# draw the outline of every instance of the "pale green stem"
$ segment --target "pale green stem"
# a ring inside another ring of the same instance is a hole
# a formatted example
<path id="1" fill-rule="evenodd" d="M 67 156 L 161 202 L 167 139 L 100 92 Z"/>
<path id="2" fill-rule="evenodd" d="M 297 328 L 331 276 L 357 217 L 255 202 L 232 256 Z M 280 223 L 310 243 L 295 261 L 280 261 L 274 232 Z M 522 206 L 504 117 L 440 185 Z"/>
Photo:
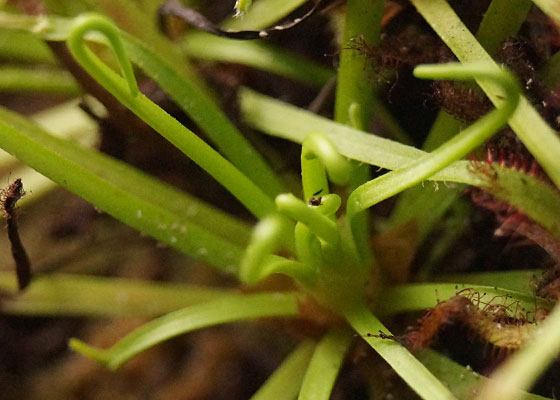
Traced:
<path id="1" fill-rule="evenodd" d="M 17 283 L 13 272 L 0 272 L 0 291 L 14 294 L 14 296 L 6 296 L 2 305 L 2 312 L 8 314 L 42 316 L 84 316 L 101 318 L 144 317 L 156 317 L 191 305 L 213 301 L 228 296 L 237 296 L 236 291 L 203 287 L 191 285 L 141 281 L 125 279 L 63 274 L 40 275 L 35 277 L 25 292 L 15 295 L 17 291 Z"/>
<path id="2" fill-rule="evenodd" d="M 199 59 L 240 64 L 270 72 L 296 81 L 310 87 L 320 88 L 328 82 L 334 75 L 331 69 L 299 56 L 266 42 L 252 41 L 241 41 L 224 38 L 205 33 L 195 32 L 187 35 L 180 45 L 183 53 L 190 57 Z"/>

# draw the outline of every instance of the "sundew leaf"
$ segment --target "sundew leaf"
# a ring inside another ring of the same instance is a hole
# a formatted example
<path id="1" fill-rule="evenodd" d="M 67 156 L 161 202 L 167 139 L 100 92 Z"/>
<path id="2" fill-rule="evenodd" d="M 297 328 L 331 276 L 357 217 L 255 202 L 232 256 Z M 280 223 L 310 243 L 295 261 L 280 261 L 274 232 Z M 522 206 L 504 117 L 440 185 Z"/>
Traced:
<path id="1" fill-rule="evenodd" d="M 254 215 L 260 218 L 272 212 L 275 208 L 272 198 L 268 195 L 253 181 L 202 139 L 171 116 L 156 104 L 139 92 L 130 61 L 123 47 L 120 33 L 110 20 L 99 14 L 86 14 L 76 18 L 70 32 L 67 44 L 71 53 L 85 70 L 100 84 L 120 102 L 209 174 L 231 193 Z M 110 44 L 114 51 L 125 77 L 115 72 L 102 61 L 88 48 L 84 35 L 92 31 L 99 32 Z"/>
<path id="2" fill-rule="evenodd" d="M 76 339 L 71 340 L 70 347 L 79 352 L 104 364 L 111 369 L 116 369 L 128 360 L 143 351 L 173 337 L 202 328 L 225 323 L 268 317 L 293 317 L 298 315 L 297 296 L 293 293 L 266 293 L 260 294 L 231 296 L 202 304 L 198 304 L 172 313 L 152 321 L 137 329 L 108 349 L 100 349 L 92 347 Z"/>
<path id="3" fill-rule="evenodd" d="M 242 41 L 223 38 L 206 33 L 198 32 L 189 34 L 180 42 L 181 49 L 187 56 L 199 59 L 240 64 L 256 68 L 292 79 L 311 87 L 320 87 L 335 75 L 332 70 L 289 52 L 281 48 L 268 43 L 253 41 Z"/>
<path id="4" fill-rule="evenodd" d="M 560 6 L 556 0 L 532 0 L 534 4 L 535 4 L 549 17 L 558 25 L 560 25 Z"/>
<path id="5" fill-rule="evenodd" d="M 55 65 L 56 61 L 52 53 L 46 44 L 29 32 L 23 32 L 6 29 L 0 29 L 0 57 L 4 60 L 9 60 L 10 62 L 27 63 L 37 63 L 51 65 Z"/>
<path id="6" fill-rule="evenodd" d="M 175 66 L 180 72 L 182 77 L 191 84 L 204 91 L 211 92 L 204 81 L 199 77 L 194 67 L 183 57 L 180 54 L 170 41 L 166 39 L 158 29 L 155 19 L 136 2 L 132 0 L 121 0 L 117 1 L 109 0 L 87 0 L 92 11 L 96 11 L 108 16 L 119 26 L 119 28 L 140 40 L 155 51 L 159 57 L 166 59 L 170 64 Z"/>
<path id="7" fill-rule="evenodd" d="M 501 287 L 500 288 L 519 292 L 528 295 L 532 295 L 534 291 L 530 284 L 532 279 L 542 274 L 543 270 L 514 270 L 510 271 L 480 272 L 474 273 L 452 274 L 440 274 L 431 278 L 439 282 L 462 282 L 465 284 L 470 284 Z"/>
<path id="8" fill-rule="evenodd" d="M 461 62 L 482 62 L 487 63 L 489 68 L 499 68 L 490 56 L 470 32 L 445 0 L 411 0 L 412 3 L 432 28 Z M 517 110 L 509 120 L 509 124 L 519 138 L 538 161 L 556 186 L 560 186 L 560 140 L 555 132 L 542 118 L 526 98 L 522 96 Z M 498 87 L 485 80 L 477 80 L 478 84 L 494 104 L 500 104 L 503 93 Z"/>
<path id="9" fill-rule="evenodd" d="M 459 197 L 458 191 L 441 189 L 437 191 L 426 190 L 422 187 L 417 186 L 406 191 L 400 196 L 398 201 L 390 216 L 390 225 L 394 227 L 409 220 L 417 221 L 419 228 L 418 243 L 421 244 L 425 236 L 432 230 L 434 226 L 442 217 L 447 210 Z M 531 5 L 531 0 L 493 0 L 484 14 L 476 35 L 477 39 L 490 54 L 494 54 L 500 43 L 507 38 L 516 34 L 525 20 Z M 440 110 L 425 142 L 422 149 L 426 151 L 432 151 L 461 130 L 464 124 L 449 114 L 444 110 Z M 506 11 L 509 18 L 502 18 Z"/>
<path id="10" fill-rule="evenodd" d="M 154 79 L 179 106 L 186 113 L 193 119 L 216 145 L 221 152 L 246 175 L 272 196 L 284 191 L 283 185 L 262 157 L 228 119 L 215 103 L 213 99 L 200 89 L 197 80 L 185 74 L 183 70 L 178 70 L 176 66 L 181 64 L 173 64 L 165 59 L 156 51 L 129 34 L 121 31 L 121 37 L 130 58 L 149 76 Z M 34 17 L 0 13 L 0 27 L 25 30 L 43 39 L 53 41 L 67 41 L 72 25 L 73 19 L 54 17 Z M 90 40 L 104 43 L 103 37 L 96 33 L 85 35 Z"/>
<path id="11" fill-rule="evenodd" d="M 520 398 L 520 390 L 529 390 L 539 376 L 543 373 L 548 365 L 554 361 L 560 351 L 560 307 L 555 307 L 545 320 L 540 324 L 536 336 L 495 370 L 487 384 L 481 390 L 478 399 L 483 400 L 493 400 L 500 397 L 507 399 L 515 400 Z"/>
<path id="12" fill-rule="evenodd" d="M 417 355 L 418 359 L 437 377 L 442 381 L 446 383 L 455 396 L 460 399 L 472 399 L 473 394 L 479 391 L 481 386 L 488 382 L 489 379 L 467 367 L 465 367 L 430 349 L 425 349 Z M 527 392 L 521 392 L 518 399 L 527 400 L 548 400 L 548 398 Z"/>
<path id="13" fill-rule="evenodd" d="M 283 186 L 268 164 L 211 99 L 203 92 L 186 80 L 181 77 L 173 67 L 144 44 L 133 37 L 123 33 L 122 36 L 125 47 L 133 61 L 149 76 L 154 79 L 167 94 L 196 122 L 229 160 L 264 191 L 271 196 L 284 192 Z"/>
<path id="14" fill-rule="evenodd" d="M 426 400 L 450 400 L 455 398 L 448 388 L 433 375 L 429 372 L 427 368 L 422 364 L 404 347 L 400 344 L 393 341 L 371 336 L 376 334 L 380 331 L 390 334 L 386 327 L 368 310 L 366 306 L 356 306 L 354 305 L 345 310 L 344 316 L 350 324 L 355 330 L 395 371 L 420 397 Z"/>
<path id="15" fill-rule="evenodd" d="M 247 10 L 241 15 L 234 17 L 228 19 L 222 23 L 222 27 L 231 30 L 256 30 L 266 28 L 289 14 L 297 8 L 307 2 L 307 0 L 258 0 Z"/>
<path id="16" fill-rule="evenodd" d="M 306 111 L 244 88 L 240 93 L 240 105 L 243 118 L 248 125 L 267 134 L 302 143 L 309 132 L 318 131 L 326 135 L 335 145 L 340 153 L 351 159 L 391 170 L 403 167 L 427 153 L 422 150 L 357 130 L 334 122 Z M 456 161 L 428 179 L 438 181 L 464 183 L 482 188 L 499 198 L 506 201 L 545 228 L 556 238 L 560 238 L 560 196 L 557 190 L 548 184 L 524 172 L 495 165 L 477 164 L 467 161 Z"/>
<path id="17" fill-rule="evenodd" d="M 249 400 L 267 400 L 271 399 L 280 400 L 292 400 L 296 398 L 300 390 L 301 384 L 305 375 L 306 369 L 312 356 L 316 344 L 312 341 L 308 340 L 299 344 L 296 348 L 282 363 L 259 389 Z"/>
<path id="18" fill-rule="evenodd" d="M 70 74 L 66 71 L 50 68 L 51 69 L 11 67 L 0 67 L 0 92 L 12 92 L 57 93 L 73 96 L 78 95 L 82 90 Z"/>
<path id="19" fill-rule="evenodd" d="M 235 237 L 248 239 L 249 231 L 245 225 L 199 201 L 177 191 L 118 161 L 94 151 L 54 137 L 18 115 L 0 108 L 0 146 L 21 161 L 125 223 L 163 242 L 215 267 L 235 271 L 243 249 L 234 243 L 240 243 Z"/>
<path id="20" fill-rule="evenodd" d="M 6 296 L 2 303 L 2 312 L 8 314 L 42 316 L 83 316 L 113 318 L 118 317 L 156 317 L 195 304 L 207 302 L 231 295 L 235 296 L 236 292 L 230 290 L 201 287 L 193 285 L 143 281 L 120 278 L 112 278 L 65 274 L 49 274 L 34 277 L 29 287 L 17 296 Z M 10 272 L 0 272 L 0 290 L 6 293 L 16 293 L 17 283 L 14 274 Z"/>
<path id="21" fill-rule="evenodd" d="M 321 339 L 317 345 L 306 372 L 298 399 L 299 400 L 328 400 L 345 356 L 354 337 L 353 332 L 347 329 L 331 329 Z"/>
<path id="22" fill-rule="evenodd" d="M 471 285 L 468 281 L 464 283 L 428 283 L 408 284 L 390 288 L 383 292 L 381 297 L 383 301 L 379 303 L 376 309 L 377 314 L 383 317 L 404 312 L 424 310 L 436 306 L 439 302 L 455 296 L 458 291 L 466 290 L 470 293 L 477 293 L 480 297 L 481 302 L 487 302 L 493 299 L 502 300 L 508 304 L 512 303 L 518 306 L 518 311 L 530 312 L 534 313 L 536 307 L 544 309 L 548 309 L 552 306 L 546 300 L 537 297 L 528 291 L 522 292 L 500 288 L 501 287 L 482 285 Z M 479 299 L 478 295 L 475 299 Z"/>

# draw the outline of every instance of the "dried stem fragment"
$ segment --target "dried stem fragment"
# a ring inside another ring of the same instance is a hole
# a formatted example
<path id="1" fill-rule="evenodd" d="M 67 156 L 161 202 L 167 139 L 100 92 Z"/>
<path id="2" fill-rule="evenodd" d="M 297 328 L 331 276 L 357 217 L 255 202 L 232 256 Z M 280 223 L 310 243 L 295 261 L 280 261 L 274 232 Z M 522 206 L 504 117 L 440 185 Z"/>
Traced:
<path id="1" fill-rule="evenodd" d="M 31 280 L 31 266 L 29 258 L 21 241 L 19 234 L 17 222 L 17 217 L 15 207 L 18 200 L 25 195 L 21 179 L 18 178 L 5 189 L 0 192 L 0 203 L 7 221 L 8 235 L 11 245 L 11 250 L 16 266 L 16 272 L 19 290 L 21 291 L 27 287 Z"/>

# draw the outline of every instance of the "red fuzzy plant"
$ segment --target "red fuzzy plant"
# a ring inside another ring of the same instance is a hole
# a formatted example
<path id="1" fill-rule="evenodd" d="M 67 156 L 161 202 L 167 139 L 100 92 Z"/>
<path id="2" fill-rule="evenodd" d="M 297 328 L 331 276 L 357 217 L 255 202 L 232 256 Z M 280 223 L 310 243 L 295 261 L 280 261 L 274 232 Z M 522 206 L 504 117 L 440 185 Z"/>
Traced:
<path id="1" fill-rule="evenodd" d="M 457 292 L 456 295 L 445 301 L 440 302 L 433 308 L 428 310 L 424 316 L 420 318 L 415 327 L 409 327 L 409 332 L 401 336 L 388 335 L 381 332 L 377 335 L 368 335 L 397 341 L 415 352 L 430 346 L 442 328 L 455 324 L 462 326 L 471 337 L 479 339 L 491 345 L 496 350 L 493 355 L 504 356 L 521 347 L 533 334 L 537 325 L 529 317 L 530 312 L 523 309 L 518 301 L 513 300 L 507 295 L 494 297 L 488 301 L 483 300 L 486 295 L 469 288 Z M 542 319 L 542 313 L 536 309 L 535 313 Z"/>

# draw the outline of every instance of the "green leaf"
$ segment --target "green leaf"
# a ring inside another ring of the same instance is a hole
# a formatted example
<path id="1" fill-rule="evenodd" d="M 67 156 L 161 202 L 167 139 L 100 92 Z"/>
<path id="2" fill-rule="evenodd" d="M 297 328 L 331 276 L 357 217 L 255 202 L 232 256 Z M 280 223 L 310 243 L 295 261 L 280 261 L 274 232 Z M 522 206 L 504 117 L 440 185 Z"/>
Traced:
<path id="1" fill-rule="evenodd" d="M 111 369 L 116 369 L 128 360 L 143 351 L 173 337 L 202 328 L 225 323 L 267 317 L 292 317 L 298 315 L 297 296 L 292 293 L 264 293 L 262 294 L 231 296 L 206 303 L 192 306 L 172 313 L 152 321 L 137 329 L 106 350 L 94 348 L 76 339 L 70 341 L 71 348 L 104 364 Z"/>
<path id="2" fill-rule="evenodd" d="M 323 337 L 317 345 L 305 375 L 298 400 L 328 400 L 330 396 L 343 361 L 351 343 L 354 337 L 353 332 L 347 329 L 330 329 Z"/>
<path id="3" fill-rule="evenodd" d="M 370 336 L 367 335 L 372 334 L 376 335 L 380 331 L 390 334 L 386 327 L 364 306 L 350 306 L 345 310 L 344 315 L 347 320 L 356 331 L 373 348 L 420 397 L 426 400 L 449 400 L 455 398 L 446 386 L 431 374 L 408 350 L 398 343 L 392 341 Z"/>
<path id="4" fill-rule="evenodd" d="M 533 0 L 533 3 L 537 5 L 544 13 L 554 21 L 556 25 L 560 25 L 560 7 L 558 7 L 558 2 L 555 0 Z"/>
<path id="5" fill-rule="evenodd" d="M 250 400 L 267 400 L 271 399 L 280 400 L 292 400 L 296 398 L 300 390 L 300 387 L 304 377 L 306 369 L 312 356 L 315 345 L 312 341 L 304 341 L 291 353 L 267 380 L 251 398 Z"/>
<path id="6" fill-rule="evenodd" d="M 495 54 L 503 40 L 509 37 L 516 35 L 523 22 L 524 22 L 532 5 L 531 0 L 493 0 L 486 11 L 483 18 L 476 35 L 477 40 L 481 43 L 488 53 Z"/>
<path id="7" fill-rule="evenodd" d="M 243 14 L 234 18 L 230 18 L 223 23 L 221 27 L 231 30 L 258 30 L 268 27 L 289 14 L 308 0 L 258 0 Z"/>
<path id="8" fill-rule="evenodd" d="M 22 32 L 5 29 L 0 29 L 0 57 L 4 60 L 8 60 L 12 62 L 40 63 L 52 65 L 56 63 L 51 51 L 44 42 L 28 32 Z"/>
<path id="9" fill-rule="evenodd" d="M 267 134 L 302 143 L 308 133 L 312 131 L 322 132 L 332 141 L 342 155 L 354 160 L 392 170 L 402 167 L 427 154 L 422 150 L 360 131 L 334 122 L 306 111 L 260 94 L 245 88 L 240 93 L 240 104 L 243 117 L 249 125 Z M 498 198 L 506 201 L 548 230 L 553 236 L 560 238 L 560 199 L 558 190 L 528 174 L 514 169 L 496 166 L 488 167 L 486 163 L 477 164 L 467 161 L 456 161 L 427 180 L 463 183 L 483 188 Z"/>
<path id="10" fill-rule="evenodd" d="M 490 286 L 494 286 L 530 295 L 534 292 L 531 283 L 534 278 L 542 274 L 543 270 L 515 270 L 511 271 L 481 272 L 476 273 L 446 274 L 433 276 L 433 279 L 439 282 L 462 282 L 468 284 L 472 284 Z"/>
<path id="11" fill-rule="evenodd" d="M 543 373 L 548 365 L 554 361 L 560 352 L 560 307 L 555 307 L 552 312 L 544 321 L 540 323 L 536 334 L 528 344 L 513 355 L 492 373 L 490 381 L 484 386 L 479 395 L 478 399 L 483 400 L 492 400 L 500 397 L 513 400 L 519 399 L 522 394 L 518 391 L 530 389 L 539 376 Z"/>
<path id="12" fill-rule="evenodd" d="M 359 107 L 358 128 L 365 128 L 369 126 L 374 111 L 372 105 L 375 94 L 375 85 L 363 83 L 370 79 L 370 71 L 365 67 L 370 63 L 364 54 L 349 47 L 350 41 L 360 34 L 367 43 L 375 46 L 379 44 L 380 40 L 381 21 L 384 10 L 385 0 L 351 0 L 347 2 L 343 40 L 341 45 L 340 64 L 337 75 L 337 87 L 335 101 L 335 120 L 340 123 L 349 124 L 351 104 L 355 104 Z"/>
<path id="13" fill-rule="evenodd" d="M 489 379 L 480 374 L 473 371 L 472 368 L 466 368 L 458 364 L 446 357 L 432 350 L 426 349 L 417 355 L 418 358 L 434 375 L 447 384 L 450 389 L 457 398 L 467 400 L 472 398 L 473 394 L 477 392 Z M 522 392 L 519 398 L 525 400 L 549 400 L 549 399 L 532 393 Z"/>
<path id="14" fill-rule="evenodd" d="M 122 34 L 125 47 L 134 63 L 140 66 L 143 71 L 157 82 L 162 89 L 193 119 L 216 145 L 221 152 L 241 171 L 269 195 L 273 196 L 284 191 L 283 185 L 263 158 L 217 106 L 210 97 L 189 81 L 182 78 L 173 66 L 160 57 L 151 49 L 130 35 Z"/>
<path id="15" fill-rule="evenodd" d="M 6 67 L 0 67 L 0 92 L 17 92 L 54 93 L 52 94 L 60 93 L 73 96 L 78 95 L 81 91 L 81 89 L 68 72 L 55 69 L 50 69 Z"/>
<path id="16" fill-rule="evenodd" d="M 438 302 L 455 296 L 458 291 L 465 289 L 480 293 L 480 300 L 489 301 L 494 298 L 510 299 L 514 302 L 518 302 L 519 306 L 524 311 L 535 311 L 535 307 L 546 309 L 550 308 L 550 304 L 542 298 L 538 298 L 532 293 L 528 291 L 522 292 L 515 291 L 493 286 L 471 284 L 468 281 L 464 283 L 429 283 L 407 284 L 387 289 L 382 295 L 383 302 L 379 302 L 376 313 L 382 317 L 410 311 L 417 311 L 432 308 L 439 303 Z"/>
<path id="17" fill-rule="evenodd" d="M 0 146 L 20 160 L 98 207 L 131 226 L 198 259 L 219 268 L 234 272 L 242 253 L 242 248 L 235 244 L 248 240 L 249 231 L 246 226 L 223 213 L 211 208 L 203 203 L 173 189 L 122 163 L 96 152 L 54 137 L 16 114 L 0 108 Z"/>
<path id="18" fill-rule="evenodd" d="M 50 274 L 35 276 L 26 291 L 13 296 L 5 296 L 2 305 L 2 312 L 9 314 L 43 316 L 82 316 L 114 318 L 139 316 L 144 317 L 155 317 L 195 304 L 208 302 L 228 296 L 235 296 L 234 292 L 229 290 L 200 287 L 193 285 L 164 283 L 160 282 L 156 283 L 118 278 L 111 278 L 62 274 Z M 0 291 L 16 294 L 17 286 L 15 274 L 8 272 L 0 272 Z"/>
<path id="19" fill-rule="evenodd" d="M 174 61 L 176 57 L 165 57 L 159 54 L 169 46 L 159 46 L 156 50 L 128 34 L 121 32 L 121 37 L 129 57 L 149 76 L 153 78 L 182 109 L 196 122 L 227 158 L 271 196 L 284 192 L 283 185 L 262 157 L 250 144 L 227 118 L 209 95 L 209 91 L 200 89 L 200 84 L 195 77 L 185 73 L 188 69 L 178 69 L 183 64 Z M 25 30 L 45 40 L 66 41 L 72 28 L 73 19 L 54 17 L 41 18 L 0 13 L 0 27 Z M 189 137 L 184 133 L 178 136 L 166 133 L 178 130 L 170 128 L 174 123 L 167 123 L 163 136 L 180 148 L 181 138 Z M 143 118 L 150 118 L 150 125 L 161 124 L 166 118 L 158 111 L 150 114 L 143 114 Z M 102 64 L 102 69 L 113 79 L 105 80 L 105 84 L 113 84 L 118 77 Z M 96 32 L 86 34 L 87 39 L 104 43 L 104 39 Z M 128 102 L 120 94 L 119 99 L 130 107 L 133 103 L 136 110 L 147 102 Z M 191 141 L 190 147 L 200 147 L 201 140 L 197 138 Z M 200 161 L 198 154 L 203 150 L 199 149 L 192 158 Z M 217 172 L 228 169 L 222 165 Z M 189 132 L 184 127 L 183 131 Z"/>
<path id="20" fill-rule="evenodd" d="M 270 72 L 292 79 L 311 87 L 320 87 L 327 83 L 334 75 L 333 71 L 327 68 L 268 43 L 256 41 L 242 41 L 223 38 L 210 34 L 197 32 L 186 35 L 185 39 L 181 43 L 181 49 L 187 56 L 199 59 L 240 64 Z"/>
<path id="21" fill-rule="evenodd" d="M 486 63 L 494 68 L 499 68 L 496 64 L 463 23 L 445 0 L 411 0 L 412 3 L 435 31 L 461 62 L 469 62 L 473 61 Z M 556 186 L 560 186 L 560 141 L 556 133 L 542 118 L 526 98 L 522 97 L 519 107 L 509 121 L 510 126 L 547 173 Z M 478 84 L 494 104 L 500 104 L 503 93 L 494 85 L 484 80 L 477 80 Z"/>

